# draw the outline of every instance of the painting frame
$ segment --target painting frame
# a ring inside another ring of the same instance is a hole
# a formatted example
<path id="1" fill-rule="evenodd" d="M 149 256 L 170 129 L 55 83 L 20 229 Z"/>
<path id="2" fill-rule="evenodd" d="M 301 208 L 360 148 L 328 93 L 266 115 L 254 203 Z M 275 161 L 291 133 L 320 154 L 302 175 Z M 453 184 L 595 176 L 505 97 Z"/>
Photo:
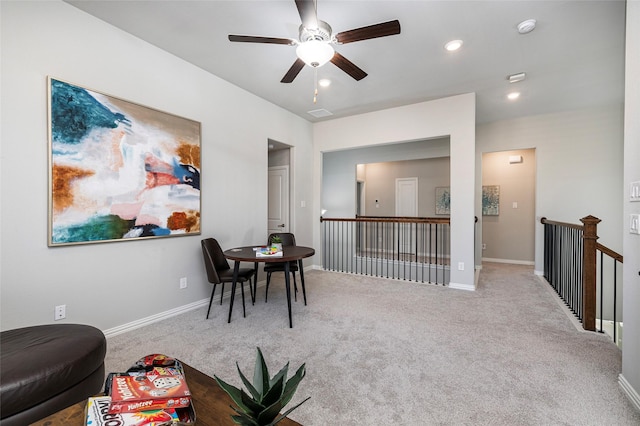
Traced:
<path id="1" fill-rule="evenodd" d="M 482 216 L 499 216 L 500 194 L 500 185 L 487 185 L 482 187 Z"/>
<path id="2" fill-rule="evenodd" d="M 48 133 L 48 247 L 197 235 L 201 235 L 201 123 L 49 76 L 47 80 Z"/>
<path id="3" fill-rule="evenodd" d="M 450 187 L 435 187 L 435 215 L 450 215 Z"/>

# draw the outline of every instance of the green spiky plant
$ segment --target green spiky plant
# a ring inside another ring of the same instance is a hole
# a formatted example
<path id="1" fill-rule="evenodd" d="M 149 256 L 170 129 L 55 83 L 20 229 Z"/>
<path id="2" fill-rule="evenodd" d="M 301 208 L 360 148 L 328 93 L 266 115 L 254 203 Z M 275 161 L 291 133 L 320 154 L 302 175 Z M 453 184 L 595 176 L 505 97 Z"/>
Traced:
<path id="1" fill-rule="evenodd" d="M 294 376 L 287 381 L 289 362 L 270 380 L 269 372 L 262 353 L 258 346 L 254 371 L 253 384 L 247 379 L 236 362 L 237 369 L 244 385 L 251 395 L 249 395 L 243 390 L 229 384 L 214 375 L 215 380 L 231 398 L 237 406 L 231 408 L 238 414 L 231 416 L 236 424 L 247 426 L 267 426 L 274 425 L 280 421 L 310 398 L 308 397 L 282 414 L 279 413 L 290 401 L 297 389 L 298 385 L 305 375 L 305 364 L 300 365 Z"/>

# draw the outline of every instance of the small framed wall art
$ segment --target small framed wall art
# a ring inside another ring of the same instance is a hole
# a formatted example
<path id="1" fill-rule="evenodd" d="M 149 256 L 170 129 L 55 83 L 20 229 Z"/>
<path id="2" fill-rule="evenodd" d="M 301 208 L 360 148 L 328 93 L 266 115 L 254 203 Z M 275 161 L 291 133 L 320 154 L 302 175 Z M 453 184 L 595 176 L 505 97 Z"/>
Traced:
<path id="1" fill-rule="evenodd" d="M 485 216 L 495 216 L 499 215 L 500 188 L 498 185 L 492 185 L 488 186 L 482 186 L 482 214 Z"/>
<path id="2" fill-rule="evenodd" d="M 435 214 L 450 215 L 450 187 L 435 187 Z"/>
<path id="3" fill-rule="evenodd" d="M 48 246 L 120 241 L 200 234 L 201 123 L 48 77 L 49 144 L 49 207 Z"/>

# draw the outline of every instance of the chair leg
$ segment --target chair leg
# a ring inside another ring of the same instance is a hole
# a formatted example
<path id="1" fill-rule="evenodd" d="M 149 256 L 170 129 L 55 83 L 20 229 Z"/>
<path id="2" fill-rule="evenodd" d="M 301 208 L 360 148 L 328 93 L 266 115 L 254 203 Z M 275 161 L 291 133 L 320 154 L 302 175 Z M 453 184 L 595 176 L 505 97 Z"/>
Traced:
<path id="1" fill-rule="evenodd" d="M 215 291 L 217 284 L 215 284 L 214 283 L 213 288 L 211 295 L 210 300 L 206 317 L 207 320 L 209 317 L 210 310 L 214 296 Z"/>
<path id="2" fill-rule="evenodd" d="M 266 286 L 265 295 L 265 304 L 267 301 L 268 295 L 269 283 L 270 285 L 271 272 L 267 272 Z"/>
<path id="3" fill-rule="evenodd" d="M 223 301 L 224 287 L 225 283 L 223 281 L 222 284 L 220 300 L 220 304 L 221 306 Z"/>

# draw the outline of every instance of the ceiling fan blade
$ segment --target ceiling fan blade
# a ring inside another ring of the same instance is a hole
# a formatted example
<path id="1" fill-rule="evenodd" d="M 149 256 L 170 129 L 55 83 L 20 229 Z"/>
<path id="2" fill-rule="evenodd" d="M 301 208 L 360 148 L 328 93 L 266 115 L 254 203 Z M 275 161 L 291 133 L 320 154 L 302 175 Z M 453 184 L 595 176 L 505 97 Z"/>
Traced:
<path id="1" fill-rule="evenodd" d="M 399 20 L 395 20 L 359 28 L 338 33 L 335 37 L 339 44 L 344 44 L 364 40 L 393 35 L 400 34 L 401 30 Z"/>
<path id="2" fill-rule="evenodd" d="M 283 78 L 282 77 L 281 83 L 291 83 L 296 77 L 305 65 L 304 61 L 298 58 L 287 72 Z"/>
<path id="3" fill-rule="evenodd" d="M 267 37 L 256 36 L 236 35 L 229 35 L 228 37 L 230 42 L 238 42 L 261 43 L 275 44 L 290 45 L 295 45 L 296 41 L 292 39 L 281 38 Z"/>
<path id="4" fill-rule="evenodd" d="M 353 78 L 358 81 L 366 77 L 368 74 L 354 64 L 336 51 L 334 55 L 330 61 L 335 65 L 351 76 Z"/>
<path id="5" fill-rule="evenodd" d="M 295 0 L 296 5 L 301 19 L 302 25 L 307 28 L 312 29 L 318 28 L 317 17 L 317 12 L 316 7 L 315 0 Z"/>

